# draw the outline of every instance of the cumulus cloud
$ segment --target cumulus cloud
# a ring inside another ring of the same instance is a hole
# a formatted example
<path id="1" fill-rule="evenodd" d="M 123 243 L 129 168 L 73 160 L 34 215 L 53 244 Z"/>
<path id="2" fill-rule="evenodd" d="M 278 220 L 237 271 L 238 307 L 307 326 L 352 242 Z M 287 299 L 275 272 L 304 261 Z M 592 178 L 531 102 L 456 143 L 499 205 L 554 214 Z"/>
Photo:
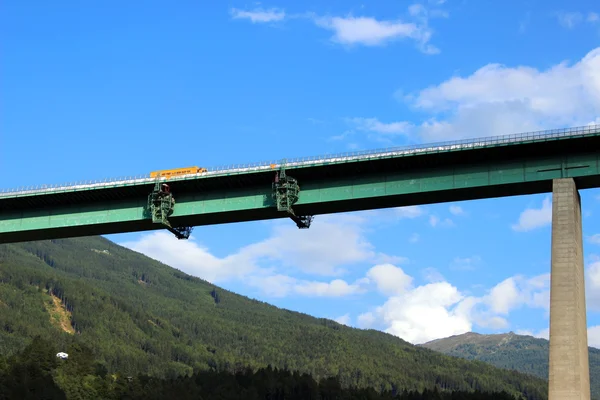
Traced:
<path id="1" fill-rule="evenodd" d="M 551 198 L 548 196 L 543 200 L 542 207 L 538 209 L 534 208 L 529 208 L 525 210 L 520 214 L 518 222 L 512 225 L 512 229 L 516 231 L 523 232 L 532 230 L 550 225 L 552 221 L 552 209 Z"/>
<path id="2" fill-rule="evenodd" d="M 413 279 L 401 269 L 391 264 L 383 264 L 381 265 L 377 265 L 373 267 L 367 272 L 366 276 L 374 282 L 380 292 L 388 296 L 403 294 L 411 286 Z"/>
<path id="3" fill-rule="evenodd" d="M 412 343 L 423 343 L 438 338 L 471 331 L 472 327 L 469 317 L 469 304 L 464 302 L 465 298 L 456 287 L 447 282 L 438 282 L 424 285 L 405 292 L 399 295 L 391 297 L 381 306 L 376 309 L 375 313 L 380 321 L 384 324 L 386 332 L 400 337 Z"/>
<path id="4" fill-rule="evenodd" d="M 290 275 L 296 272 L 321 276 L 332 276 L 346 273 L 342 267 L 360 263 L 403 263 L 409 261 L 404 257 L 390 255 L 374 251 L 372 244 L 367 240 L 363 232 L 366 219 L 355 215 L 342 214 L 335 216 L 323 216 L 311 226 L 311 230 L 299 230 L 294 225 L 275 221 L 271 235 L 263 240 L 245 246 L 233 253 L 223 257 L 215 256 L 193 236 L 188 240 L 178 240 L 167 231 L 158 231 L 141 235 L 138 240 L 126 242 L 120 244 L 190 274 L 214 283 L 229 281 L 237 279 L 252 287 L 259 288 L 266 296 L 277 297 L 296 295 L 314 297 L 340 297 L 363 293 L 372 282 L 366 277 L 350 282 L 340 278 L 325 281 L 319 280 L 300 279 Z"/>
<path id="5" fill-rule="evenodd" d="M 549 273 L 532 277 L 516 276 L 508 277 L 480 296 L 473 296 L 450 283 L 434 268 L 426 268 L 419 273 L 425 281 L 422 285 L 396 263 L 406 259 L 378 253 L 364 235 L 366 218 L 343 214 L 319 218 L 309 230 L 299 230 L 282 222 L 273 223 L 271 235 L 256 243 L 245 246 L 230 255 L 216 257 L 194 237 L 187 241 L 181 241 L 162 231 L 141 235 L 139 240 L 121 244 L 191 274 L 215 282 L 237 279 L 271 297 L 297 296 L 331 298 L 360 295 L 375 291 L 386 297 L 386 301 L 355 317 L 356 325 L 362 328 L 374 327 L 398 336 L 413 343 L 420 343 L 439 338 L 471 331 L 475 327 L 506 329 L 510 326 L 508 319 L 511 312 L 522 307 L 536 308 L 549 312 Z M 600 309 L 600 257 L 592 254 L 587 264 L 586 290 L 589 309 Z M 373 265 L 365 273 L 352 280 L 334 277 L 344 267 L 358 263 Z M 481 260 L 478 256 L 455 259 L 456 265 L 473 265 Z M 293 271 L 308 274 L 333 277 L 327 279 L 303 279 L 292 275 Z M 350 325 L 351 316 L 351 312 L 336 319 Z"/>
<path id="6" fill-rule="evenodd" d="M 367 261 L 379 255 L 374 250 L 373 246 L 364 236 L 360 225 L 356 219 L 346 220 L 324 216 L 317 221 L 307 230 L 299 230 L 295 225 L 285 224 L 276 225 L 270 238 L 258 243 L 245 247 L 240 251 L 244 254 L 248 254 L 256 260 L 278 261 L 283 267 L 292 267 L 302 270 L 303 272 L 321 275 L 340 275 L 345 271 L 337 267 L 363 261 Z"/>
<path id="7" fill-rule="evenodd" d="M 177 240 L 170 232 L 162 231 L 158 231 L 142 235 L 137 241 L 123 242 L 119 245 L 144 254 L 163 263 L 181 270 L 187 273 L 201 278 L 211 282 L 223 281 L 235 276 L 245 275 L 253 271 L 257 268 L 253 258 L 243 251 L 221 258 L 212 255 L 207 248 L 196 242 L 195 236 L 191 236 L 187 241 Z"/>
<path id="8" fill-rule="evenodd" d="M 581 126 L 600 121 L 600 47 L 590 51 L 580 60 L 574 63 L 563 61 L 542 71 L 531 66 L 508 66 L 496 63 L 486 65 L 466 76 L 453 76 L 445 81 L 406 95 L 400 88 L 397 92 L 398 98 L 419 112 L 429 112 L 429 118 L 419 124 L 403 125 L 404 133 L 428 142 L 501 135 L 570 126 Z M 404 121 L 395 121 L 398 125 Z"/>
<path id="9" fill-rule="evenodd" d="M 482 296 L 469 296 L 450 283 L 435 269 L 429 268 L 423 272 L 428 283 L 418 286 L 414 285 L 414 280 L 399 267 L 388 265 L 384 267 L 375 267 L 368 272 L 367 277 L 376 282 L 378 291 L 389 297 L 384 304 L 358 316 L 357 325 L 362 328 L 377 326 L 383 330 L 415 344 L 470 331 L 476 326 L 494 329 L 507 329 L 510 324 L 506 318 L 513 310 L 524 306 L 547 309 L 549 305 L 549 274 L 527 278 L 520 276 L 510 277 L 499 283 Z"/>

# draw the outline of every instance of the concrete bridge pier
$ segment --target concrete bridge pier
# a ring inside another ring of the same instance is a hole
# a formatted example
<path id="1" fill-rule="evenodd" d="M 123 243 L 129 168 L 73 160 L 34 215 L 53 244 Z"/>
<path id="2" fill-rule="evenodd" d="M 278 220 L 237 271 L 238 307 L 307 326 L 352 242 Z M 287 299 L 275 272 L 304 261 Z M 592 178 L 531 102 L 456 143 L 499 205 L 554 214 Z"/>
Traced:
<path id="1" fill-rule="evenodd" d="M 573 178 L 553 179 L 551 275 L 550 313 L 549 388 L 549 400 L 591 400 L 590 384 L 585 291 L 581 207 L 580 197 Z"/>

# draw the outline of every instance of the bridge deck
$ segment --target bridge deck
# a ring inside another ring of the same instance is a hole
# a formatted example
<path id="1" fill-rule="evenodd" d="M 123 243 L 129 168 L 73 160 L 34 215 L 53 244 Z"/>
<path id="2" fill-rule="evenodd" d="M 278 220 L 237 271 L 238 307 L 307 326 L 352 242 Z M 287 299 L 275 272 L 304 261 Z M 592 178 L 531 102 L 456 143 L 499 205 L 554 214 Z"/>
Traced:
<path id="1" fill-rule="evenodd" d="M 451 152 L 461 152 L 478 149 L 495 148 L 501 146 L 518 146 L 560 140 L 566 140 L 578 138 L 585 136 L 600 136 L 600 124 L 580 127 L 550 130 L 454 141 L 362 151 L 337 154 L 298 158 L 293 159 L 216 167 L 205 167 L 207 172 L 170 178 L 168 182 L 173 182 L 194 179 L 205 179 L 246 174 L 266 172 L 278 169 L 285 163 L 286 169 L 292 169 L 321 166 L 401 157 L 418 156 Z M 100 181 L 88 181 L 65 184 L 55 184 L 5 189 L 0 189 L 0 201 L 4 198 L 12 198 L 35 195 L 95 190 L 128 186 L 154 184 L 156 178 L 150 178 L 150 173 L 142 176 L 115 178 L 111 178 Z"/>
<path id="2" fill-rule="evenodd" d="M 286 163 L 287 174 L 298 180 L 301 189 L 299 201 L 293 206 L 298 215 L 312 215 L 392 207 L 551 192 L 553 179 L 573 177 L 579 189 L 600 187 L 600 125 L 580 128 L 414 147 L 292 160 Z M 156 181 L 148 176 L 135 179 L 62 186 L 7 192 L 0 197 L 0 243 L 160 229 L 161 225 L 152 223 L 147 216 L 148 197 Z M 271 195 L 274 171 L 268 162 L 250 166 L 214 169 L 202 174 L 168 179 L 177 203 L 169 222 L 175 227 L 207 225 L 289 217 L 285 212 L 278 212 Z"/>

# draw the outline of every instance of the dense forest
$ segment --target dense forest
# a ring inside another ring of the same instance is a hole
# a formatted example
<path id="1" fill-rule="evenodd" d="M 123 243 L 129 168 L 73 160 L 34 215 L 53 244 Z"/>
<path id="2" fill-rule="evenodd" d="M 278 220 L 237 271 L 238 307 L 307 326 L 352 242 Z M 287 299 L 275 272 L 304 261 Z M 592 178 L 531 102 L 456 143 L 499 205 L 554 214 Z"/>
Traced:
<path id="1" fill-rule="evenodd" d="M 323 378 L 317 383 L 310 375 L 273 368 L 269 365 L 256 371 L 246 368 L 231 372 L 211 370 L 194 373 L 190 376 L 171 379 L 152 378 L 147 376 L 124 376 L 118 373 L 110 374 L 103 365 L 94 360 L 93 354 L 86 346 L 76 345 L 69 347 L 70 356 L 66 359 L 56 358 L 56 346 L 52 342 L 36 337 L 22 352 L 7 359 L 0 359 L 0 400 L 17 399 L 21 400 L 34 399 L 61 400 L 73 399 L 90 400 L 135 399 L 146 400 L 171 398 L 180 400 L 193 399 L 296 400 L 322 399 L 401 400 L 523 400 L 524 396 L 514 397 L 505 392 L 493 393 L 433 390 L 413 391 L 400 390 L 394 387 L 390 390 L 376 390 L 372 388 L 341 387 L 338 377 Z"/>
<path id="2" fill-rule="evenodd" d="M 109 374 L 117 373 L 133 377 L 142 375 L 169 380 L 189 379 L 205 371 L 234 373 L 247 368 L 256 371 L 269 365 L 278 369 L 309 374 L 318 382 L 325 378 L 336 377 L 343 388 L 374 388 L 377 392 L 397 390 L 420 391 L 437 389 L 444 390 L 506 392 L 512 395 L 527 394 L 528 399 L 547 399 L 547 381 L 514 371 L 502 370 L 482 362 L 464 360 L 412 345 L 394 336 L 377 331 L 350 328 L 332 321 L 282 309 L 232 293 L 117 245 L 101 237 L 93 237 L 0 245 L 0 355 L 11 356 L 21 351 L 37 336 L 52 342 L 60 352 L 77 345 L 90 348 L 94 358 Z"/>
<path id="3" fill-rule="evenodd" d="M 549 368 L 549 341 L 545 339 L 535 338 L 531 336 L 517 335 L 513 333 L 485 335 L 470 332 L 464 334 L 436 340 L 426 343 L 421 346 L 450 355 L 466 359 L 483 361 L 497 367 L 515 370 L 544 378 L 548 378 Z M 590 380 L 592 397 L 596 399 L 600 398 L 600 349 L 589 347 Z"/>

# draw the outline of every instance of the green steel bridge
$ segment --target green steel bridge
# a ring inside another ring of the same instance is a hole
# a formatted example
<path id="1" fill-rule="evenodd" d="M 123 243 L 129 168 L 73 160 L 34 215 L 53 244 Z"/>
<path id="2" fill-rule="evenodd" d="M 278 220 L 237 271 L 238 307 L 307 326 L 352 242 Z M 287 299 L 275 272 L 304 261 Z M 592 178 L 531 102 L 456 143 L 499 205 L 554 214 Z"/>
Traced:
<path id="1" fill-rule="evenodd" d="M 170 179 L 143 176 L 92 182 L 24 188 L 0 191 L 0 243 L 4 243 L 160 229 L 168 229 L 180 239 L 188 237 L 193 226 L 290 217 L 299 228 L 308 228 L 314 215 L 371 209 L 551 192 L 553 196 L 550 316 L 549 400 L 590 399 L 581 208 L 578 190 L 600 186 L 600 125 L 406 147 L 208 169 L 204 172 Z"/>
<path id="2" fill-rule="evenodd" d="M 600 144 L 600 125 L 378 150 L 213 168 L 207 168 L 207 172 L 167 179 L 142 176 L 58 185 L 46 185 L 0 191 L 0 243 L 152 230 L 166 228 L 180 238 L 188 238 L 192 226 L 291 217 L 300 228 L 308 228 L 314 215 L 371 209 L 551 192 L 553 179 L 573 177 L 580 189 L 600 186 L 600 169 L 597 149 Z M 161 183 L 168 183 L 169 188 L 163 188 Z"/>

